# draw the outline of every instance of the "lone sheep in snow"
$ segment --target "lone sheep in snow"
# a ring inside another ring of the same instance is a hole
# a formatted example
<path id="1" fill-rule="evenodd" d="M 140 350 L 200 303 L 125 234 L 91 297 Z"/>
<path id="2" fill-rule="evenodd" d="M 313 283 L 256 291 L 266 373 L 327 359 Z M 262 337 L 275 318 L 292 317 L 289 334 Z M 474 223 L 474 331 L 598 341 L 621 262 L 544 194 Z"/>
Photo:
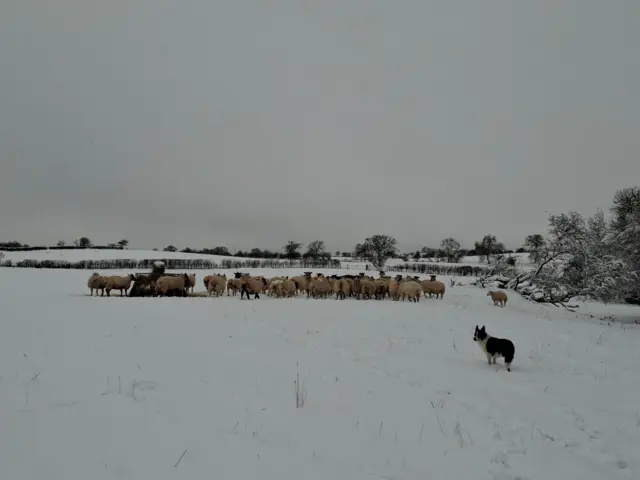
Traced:
<path id="1" fill-rule="evenodd" d="M 499 304 L 503 307 L 507 305 L 508 298 L 505 292 L 499 291 L 489 291 L 486 296 L 490 296 L 495 306 Z"/>

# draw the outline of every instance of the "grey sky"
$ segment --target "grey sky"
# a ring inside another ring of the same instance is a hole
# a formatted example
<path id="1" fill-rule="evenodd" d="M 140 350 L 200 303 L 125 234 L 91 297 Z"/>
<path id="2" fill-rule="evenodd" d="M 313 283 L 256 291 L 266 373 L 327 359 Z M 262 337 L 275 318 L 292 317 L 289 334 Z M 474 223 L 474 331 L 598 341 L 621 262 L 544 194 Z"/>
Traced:
<path id="1" fill-rule="evenodd" d="M 350 0 L 276 1 L 5 0 L 0 7 L 0 241 L 16 240 L 34 244 L 87 236 L 101 244 L 127 237 L 135 247 L 216 246 L 278 248 L 291 238 L 305 243 L 322 238 L 331 250 L 347 249 L 375 232 L 392 234 L 406 250 L 426 245 L 435 246 L 448 235 L 468 246 L 489 231 L 510 247 L 518 247 L 526 234 L 546 230 L 546 210 L 591 213 L 598 207 L 607 208 L 616 189 L 640 184 L 640 54 L 640 2 L 591 0 L 559 1 Z"/>

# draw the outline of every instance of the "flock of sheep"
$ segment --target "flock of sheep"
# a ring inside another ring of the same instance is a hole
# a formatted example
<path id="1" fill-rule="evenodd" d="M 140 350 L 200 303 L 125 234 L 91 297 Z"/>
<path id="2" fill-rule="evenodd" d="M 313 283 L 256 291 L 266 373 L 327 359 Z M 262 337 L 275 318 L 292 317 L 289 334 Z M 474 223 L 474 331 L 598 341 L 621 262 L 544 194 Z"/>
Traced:
<path id="1" fill-rule="evenodd" d="M 207 275 L 202 280 L 209 297 L 213 296 L 220 297 L 226 290 L 227 296 L 236 295 L 239 291 L 242 298 L 259 298 L 261 294 L 279 298 L 293 297 L 306 293 L 308 298 L 325 298 L 335 296 L 336 300 L 351 297 L 358 299 L 383 299 L 387 297 L 396 300 L 406 300 L 418 302 L 422 295 L 439 298 L 443 298 L 445 291 L 445 283 L 435 280 L 435 275 L 428 280 L 422 280 L 418 277 L 402 276 L 389 277 L 382 274 L 377 279 L 364 274 L 356 275 L 336 275 L 326 276 L 320 273 L 313 275 L 310 271 L 295 277 L 280 276 L 269 278 L 236 272 L 233 277 L 227 278 L 226 274 Z M 154 296 L 187 296 L 190 289 L 192 296 L 196 281 L 196 274 L 183 274 L 174 276 L 163 275 L 158 278 L 152 288 Z M 119 290 L 121 296 L 126 295 L 136 277 L 131 274 L 124 276 L 103 276 L 95 271 L 88 280 L 87 284 L 92 296 L 94 292 L 109 296 L 112 290 Z"/>
<path id="2" fill-rule="evenodd" d="M 399 275 L 393 278 L 383 275 L 376 279 L 362 274 L 358 276 L 352 275 L 336 275 L 326 276 L 320 273 L 313 276 L 311 272 L 306 272 L 302 275 L 293 277 L 279 276 L 271 278 L 247 275 L 236 272 L 233 278 L 227 279 L 226 274 L 209 275 L 203 278 L 204 285 L 209 295 L 221 296 L 226 289 L 228 295 L 236 295 L 239 290 L 242 298 L 246 295 L 249 300 L 251 293 L 257 299 L 261 293 L 278 298 L 293 297 L 306 293 L 308 298 L 325 298 L 333 296 L 337 299 L 344 299 L 349 296 L 358 299 L 376 299 L 380 300 L 388 297 L 394 300 L 400 299 L 418 302 L 422 294 L 442 298 L 445 292 L 445 285 L 433 277 L 429 280 L 421 280 L 417 277 L 403 277 Z"/>
<path id="3" fill-rule="evenodd" d="M 393 300 L 408 300 L 418 303 L 422 295 L 442 299 L 446 289 L 444 283 L 436 280 L 433 274 L 430 279 L 398 275 L 390 277 L 381 272 L 379 278 L 374 278 L 363 273 L 359 275 L 336 275 L 326 276 L 321 273 L 314 275 L 310 271 L 295 277 L 279 276 L 269 278 L 236 272 L 233 277 L 227 278 L 226 274 L 207 275 L 202 280 L 208 296 L 221 297 L 226 290 L 228 296 L 236 296 L 239 291 L 242 300 L 246 294 L 248 300 L 252 294 L 256 299 L 262 294 L 277 298 L 290 298 L 306 293 L 308 298 L 321 298 L 334 297 L 338 299 L 353 297 L 357 299 L 373 299 L 382 300 L 388 297 Z M 189 296 L 189 290 L 192 296 L 196 283 L 196 274 L 186 274 L 160 276 L 150 288 L 154 296 Z M 125 295 L 136 277 L 131 274 L 124 276 L 102 276 L 96 272 L 91 275 L 87 283 L 92 297 L 94 292 L 109 296 L 112 290 L 119 290 L 121 297 Z M 502 291 L 489 291 L 487 294 L 495 305 L 506 306 L 508 296 Z"/>

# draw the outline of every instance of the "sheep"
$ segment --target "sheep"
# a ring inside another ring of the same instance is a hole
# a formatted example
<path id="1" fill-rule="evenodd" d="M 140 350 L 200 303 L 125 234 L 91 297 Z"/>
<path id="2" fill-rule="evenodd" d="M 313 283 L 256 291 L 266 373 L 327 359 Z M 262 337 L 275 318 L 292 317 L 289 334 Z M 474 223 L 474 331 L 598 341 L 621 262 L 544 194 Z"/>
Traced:
<path id="1" fill-rule="evenodd" d="M 220 297 L 224 292 L 225 288 L 227 284 L 226 274 L 221 276 L 219 275 L 213 275 L 209 276 L 209 279 L 207 283 L 207 289 L 208 295 L 210 298 L 214 292 L 216 297 Z"/>
<path id="2" fill-rule="evenodd" d="M 399 298 L 398 292 L 400 284 L 400 280 L 396 277 L 396 278 L 390 280 L 389 283 L 388 291 L 389 297 L 393 300 L 398 302 Z"/>
<path id="3" fill-rule="evenodd" d="M 376 288 L 376 284 L 372 277 L 364 276 L 360 280 L 361 289 L 361 293 L 366 299 L 370 299 L 375 296 Z"/>
<path id="4" fill-rule="evenodd" d="M 296 294 L 302 293 L 302 292 L 306 291 L 308 282 L 308 278 L 305 276 L 296 276 L 291 278 L 291 280 L 295 283 L 296 287 Z"/>
<path id="5" fill-rule="evenodd" d="M 126 276 L 110 276 L 106 277 L 105 287 L 104 287 L 107 296 L 111 296 L 110 295 L 111 290 L 115 289 L 120 290 L 120 296 L 124 296 L 127 292 L 132 282 L 135 278 L 133 274 L 130 274 Z"/>
<path id="6" fill-rule="evenodd" d="M 406 280 L 400 283 L 398 289 L 397 293 L 399 297 L 402 297 L 403 302 L 407 297 L 410 301 L 419 302 L 420 297 L 424 287 L 412 279 L 410 280 Z"/>
<path id="7" fill-rule="evenodd" d="M 351 284 L 351 290 L 352 294 L 356 299 L 360 299 L 361 292 L 362 290 L 361 281 L 359 277 L 357 277 L 352 279 Z"/>
<path id="8" fill-rule="evenodd" d="M 190 288 L 191 293 L 193 293 L 196 282 L 196 274 L 189 274 L 188 277 L 188 291 Z"/>
<path id="9" fill-rule="evenodd" d="M 358 300 L 362 297 L 367 298 L 371 298 L 374 294 L 375 296 L 376 286 L 373 280 L 362 274 L 354 280 L 352 286 L 352 290 L 354 295 Z"/>
<path id="10" fill-rule="evenodd" d="M 240 278 L 241 284 L 241 299 L 243 299 L 245 293 L 249 301 L 251 292 L 254 294 L 254 299 L 260 299 L 259 293 L 261 293 L 265 290 L 267 285 L 266 280 L 262 277 L 258 278 L 256 277 L 244 276 Z"/>
<path id="11" fill-rule="evenodd" d="M 374 281 L 375 287 L 375 298 L 380 300 L 385 298 L 389 293 L 389 279 L 385 277 L 382 277 Z"/>
<path id="12" fill-rule="evenodd" d="M 336 299 L 343 299 L 344 297 L 342 290 L 342 286 L 341 279 L 334 278 L 332 284 L 332 290 L 336 297 Z"/>
<path id="13" fill-rule="evenodd" d="M 254 278 L 260 281 L 262 286 L 261 288 L 261 292 L 259 293 L 267 293 L 269 288 L 268 286 L 268 282 L 266 278 L 262 276 L 255 276 L 251 278 Z"/>
<path id="14" fill-rule="evenodd" d="M 277 279 L 272 279 L 269 283 L 269 290 L 267 294 L 270 296 L 275 296 L 279 298 L 283 296 L 282 287 L 284 280 L 283 280 L 279 278 L 275 278 Z"/>
<path id="15" fill-rule="evenodd" d="M 238 290 L 242 289 L 241 288 L 241 283 L 240 279 L 236 278 L 229 278 L 227 281 L 227 293 L 228 297 L 233 291 L 233 296 L 237 295 Z"/>
<path id="16" fill-rule="evenodd" d="M 499 304 L 503 307 L 507 305 L 508 298 L 505 292 L 501 291 L 489 291 L 486 296 L 490 296 L 495 306 Z"/>
<path id="17" fill-rule="evenodd" d="M 280 276 L 278 277 L 273 277 L 267 280 L 268 289 L 267 294 L 269 296 L 274 296 L 279 297 L 283 296 L 283 292 L 282 288 L 285 281 L 289 278 L 285 276 Z M 295 282 L 294 285 L 295 287 Z"/>
<path id="18" fill-rule="evenodd" d="M 420 282 L 422 285 L 425 298 L 428 293 L 430 297 L 435 294 L 436 298 L 442 299 L 444 295 L 446 289 L 444 283 L 439 281 L 433 280 L 424 280 Z"/>
<path id="19" fill-rule="evenodd" d="M 91 296 L 93 296 L 93 291 L 96 290 L 96 297 L 98 294 L 98 290 L 102 291 L 101 292 L 101 296 L 104 296 L 104 292 L 107 276 L 101 276 L 99 273 L 95 272 L 88 278 L 87 286 L 90 288 Z"/>
<path id="20" fill-rule="evenodd" d="M 308 290 L 308 297 L 310 296 L 315 297 L 326 298 L 328 294 L 332 292 L 332 288 L 330 283 L 326 277 L 322 276 L 318 276 L 318 277 L 311 280 L 309 289 Z"/>
<path id="21" fill-rule="evenodd" d="M 156 296 L 167 296 L 167 293 L 175 293 L 176 296 L 187 296 L 187 290 L 189 287 L 189 277 L 186 273 L 178 276 L 163 276 L 157 279 L 155 287 Z"/>
<path id="22" fill-rule="evenodd" d="M 296 296 L 297 292 L 297 288 L 295 283 L 291 280 L 289 279 L 285 279 L 282 283 L 281 289 L 284 296 L 288 297 L 292 297 Z"/>

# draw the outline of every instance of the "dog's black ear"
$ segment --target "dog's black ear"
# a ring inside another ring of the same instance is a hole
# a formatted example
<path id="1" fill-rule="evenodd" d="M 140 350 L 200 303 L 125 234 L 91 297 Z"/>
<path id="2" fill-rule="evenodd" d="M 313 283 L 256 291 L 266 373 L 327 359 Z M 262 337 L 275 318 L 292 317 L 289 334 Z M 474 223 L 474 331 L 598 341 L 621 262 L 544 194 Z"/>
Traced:
<path id="1" fill-rule="evenodd" d="M 485 331 L 485 327 L 484 324 L 480 330 L 481 331 Z"/>

